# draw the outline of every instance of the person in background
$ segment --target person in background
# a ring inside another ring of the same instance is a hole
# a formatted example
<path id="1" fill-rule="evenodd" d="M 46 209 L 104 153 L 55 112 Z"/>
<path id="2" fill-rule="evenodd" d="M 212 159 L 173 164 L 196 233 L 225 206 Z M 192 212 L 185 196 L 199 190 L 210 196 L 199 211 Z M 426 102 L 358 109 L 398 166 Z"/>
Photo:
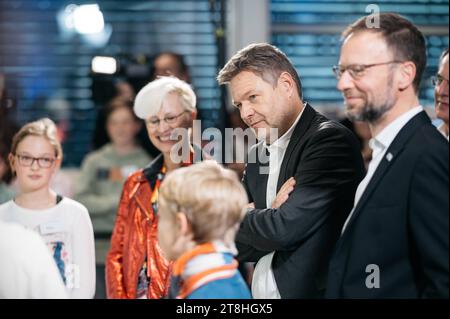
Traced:
<path id="1" fill-rule="evenodd" d="M 190 84 L 191 83 L 191 79 L 188 67 L 183 56 L 174 52 L 167 51 L 156 54 L 153 60 L 153 65 L 151 78 L 153 80 L 160 76 L 173 76 L 178 78 Z"/>
<path id="2" fill-rule="evenodd" d="M 0 299 L 67 299 L 67 293 L 65 287 L 58 270 L 46 246 L 38 234 L 14 223 L 6 223 L 0 220 Z"/>
<path id="3" fill-rule="evenodd" d="M 444 50 L 441 56 L 437 75 L 433 79 L 433 84 L 435 87 L 434 93 L 435 97 L 435 107 L 436 117 L 442 120 L 443 124 L 438 128 L 445 138 L 446 137 L 449 141 L 449 50 L 448 48 Z"/>
<path id="4" fill-rule="evenodd" d="M 14 108 L 13 100 L 8 97 L 5 86 L 6 77 L 0 72 L 0 204 L 12 199 L 15 193 L 15 189 L 12 184 L 14 177 L 8 163 L 8 157 L 13 137 L 19 129 L 10 113 Z"/>
<path id="5" fill-rule="evenodd" d="M 14 199 L 0 205 L 0 220 L 17 223 L 40 234 L 49 248 L 62 279 L 65 284 L 70 298 L 93 298 L 95 291 L 95 263 L 94 240 L 92 225 L 87 209 L 81 204 L 75 201 L 57 194 L 50 188 L 50 181 L 55 172 L 59 169 L 63 157 L 61 145 L 56 136 L 56 125 L 48 118 L 25 124 L 13 138 L 9 160 L 13 173 L 16 174 L 19 188 L 19 193 Z M 29 258 L 33 258 L 32 254 Z"/>
<path id="6" fill-rule="evenodd" d="M 87 207 L 92 220 L 96 239 L 97 289 L 96 298 L 106 298 L 104 270 L 105 261 L 113 228 L 123 184 L 126 178 L 135 171 L 149 163 L 151 159 L 140 145 L 136 142 L 136 136 L 142 125 L 141 121 L 135 116 L 131 101 L 120 98 L 116 98 L 109 103 L 106 109 L 106 128 L 110 141 L 98 150 L 88 154 L 83 162 L 79 176 L 75 185 L 75 199 Z"/>
<path id="7" fill-rule="evenodd" d="M 170 260 L 174 261 L 173 276 L 174 288 L 169 297 L 181 299 L 251 299 L 250 291 L 238 270 L 238 264 L 234 257 L 237 253 L 234 241 L 240 222 L 243 218 L 248 201 L 245 190 L 239 181 L 237 174 L 230 170 L 223 168 L 214 161 L 207 161 L 179 169 L 169 174 L 160 189 L 160 209 L 158 225 L 158 239 L 165 256 Z"/>
<path id="8" fill-rule="evenodd" d="M 101 92 L 101 98 L 97 98 L 97 103 L 101 103 L 98 108 L 96 122 L 93 136 L 92 140 L 92 144 L 93 150 L 97 150 L 103 146 L 111 141 L 106 128 L 106 113 L 108 112 L 108 108 L 112 101 L 119 100 L 121 99 L 132 103 L 135 97 L 135 92 L 132 85 L 123 78 L 119 78 L 113 80 L 109 89 L 102 87 L 95 89 L 95 92 Z"/>
<path id="9" fill-rule="evenodd" d="M 145 120 L 150 140 L 161 153 L 147 166 L 128 177 L 123 187 L 109 252 L 106 261 L 106 285 L 108 298 L 131 299 L 157 299 L 165 297 L 168 293 L 170 282 L 171 265 L 164 256 L 157 241 L 158 201 L 159 187 L 167 173 L 192 163 L 195 155 L 190 144 L 190 136 L 173 138 L 177 131 L 189 132 L 196 116 L 196 97 L 190 86 L 185 82 L 173 77 L 161 77 L 146 85 L 137 95 L 134 105 L 135 114 L 140 118 Z M 180 143 L 188 146 L 187 157 L 180 160 L 175 159 L 171 154 L 172 148 Z"/>
<path id="10" fill-rule="evenodd" d="M 1 140 L 0 143 L 0 205 L 8 201 L 14 197 L 15 192 L 10 185 L 13 177 L 8 161 L 9 148 L 5 146 Z"/>

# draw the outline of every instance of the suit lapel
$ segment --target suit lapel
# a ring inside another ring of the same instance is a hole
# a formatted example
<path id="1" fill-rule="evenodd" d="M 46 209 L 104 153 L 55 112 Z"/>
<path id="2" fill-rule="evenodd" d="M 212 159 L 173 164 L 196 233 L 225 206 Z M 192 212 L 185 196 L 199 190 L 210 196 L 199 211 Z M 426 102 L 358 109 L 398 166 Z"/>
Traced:
<path id="1" fill-rule="evenodd" d="M 277 184 L 277 193 L 281 187 L 286 181 L 288 179 L 287 172 L 288 165 L 295 149 L 297 145 L 301 139 L 305 134 L 311 123 L 317 113 L 307 102 L 302 114 L 295 128 L 285 153 L 281 167 Z"/>
<path id="2" fill-rule="evenodd" d="M 368 201 L 382 179 L 392 165 L 403 150 L 407 142 L 420 127 L 431 122 L 426 113 L 422 111 L 411 119 L 400 131 L 389 147 L 366 188 L 360 199 L 348 224 L 344 233 L 350 228 Z"/>

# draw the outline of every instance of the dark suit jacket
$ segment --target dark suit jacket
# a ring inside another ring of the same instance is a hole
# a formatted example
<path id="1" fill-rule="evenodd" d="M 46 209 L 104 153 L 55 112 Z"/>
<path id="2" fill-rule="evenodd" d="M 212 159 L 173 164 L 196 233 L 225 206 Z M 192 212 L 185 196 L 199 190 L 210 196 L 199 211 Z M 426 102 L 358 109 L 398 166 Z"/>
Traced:
<path id="1" fill-rule="evenodd" d="M 260 173 L 262 159 L 258 155 L 256 163 L 247 163 L 246 171 L 243 179 L 250 201 L 255 203 L 255 209 L 248 212 L 243 221 L 236 237 L 236 241 L 239 252 L 238 260 L 257 262 L 263 256 L 276 250 L 272 264 L 275 279 L 282 298 L 315 298 L 324 296 L 326 285 L 326 275 L 330 256 L 345 220 L 352 207 L 355 191 L 365 172 L 357 138 L 345 127 L 320 115 L 307 104 L 302 115 L 294 130 L 283 159 L 277 185 L 277 192 L 290 177 L 295 177 L 296 186 L 286 202 L 277 209 L 266 209 L 266 190 L 268 175 Z M 261 152 L 260 142 L 249 153 L 249 159 Z"/>
<path id="2" fill-rule="evenodd" d="M 449 297 L 449 148 L 448 143 L 432 124 L 425 112 L 421 112 L 411 119 L 401 130 L 388 149 L 361 198 L 345 230 L 338 243 L 329 269 L 327 297 L 334 298 L 396 298 Z M 378 274 L 379 288 L 372 288 Z M 369 269 L 365 268 L 374 263 L 379 270 Z M 366 278 L 371 288 L 367 289 Z M 389 162 L 389 152 L 393 156 Z"/>

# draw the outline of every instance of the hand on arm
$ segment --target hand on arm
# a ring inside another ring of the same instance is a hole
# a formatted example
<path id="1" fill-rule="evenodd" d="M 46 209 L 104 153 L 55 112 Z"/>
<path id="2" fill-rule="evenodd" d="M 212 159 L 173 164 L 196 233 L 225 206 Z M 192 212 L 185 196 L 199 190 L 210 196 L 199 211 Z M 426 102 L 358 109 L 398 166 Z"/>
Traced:
<path id="1" fill-rule="evenodd" d="M 286 202 L 289 197 L 290 194 L 294 189 L 296 181 L 295 180 L 293 176 L 286 181 L 280 189 L 275 199 L 272 204 L 272 208 L 276 209 Z"/>

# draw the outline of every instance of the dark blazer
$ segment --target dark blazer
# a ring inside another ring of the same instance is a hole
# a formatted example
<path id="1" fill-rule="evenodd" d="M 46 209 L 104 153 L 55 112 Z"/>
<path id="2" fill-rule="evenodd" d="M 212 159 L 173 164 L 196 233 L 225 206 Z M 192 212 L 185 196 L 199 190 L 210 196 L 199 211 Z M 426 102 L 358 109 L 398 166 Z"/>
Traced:
<path id="1" fill-rule="evenodd" d="M 347 129 L 338 123 L 329 120 L 315 111 L 312 107 L 307 104 L 299 121 L 294 130 L 283 159 L 278 179 L 277 192 L 290 177 L 295 177 L 296 186 L 286 202 L 277 209 L 266 209 L 266 191 L 268 175 L 259 173 L 263 164 L 259 155 L 255 163 L 248 162 L 243 180 L 250 202 L 254 202 L 256 208 L 247 213 L 241 225 L 236 238 L 239 260 L 256 262 L 263 256 L 276 250 L 272 263 L 272 267 L 279 292 L 282 298 L 319 298 L 324 296 L 326 285 L 326 277 L 329 260 L 333 247 L 338 239 L 342 226 L 352 207 L 355 191 L 364 174 L 364 167 L 356 137 Z M 261 143 L 254 146 L 249 153 L 249 159 L 260 153 L 262 149 Z"/>
<path id="2" fill-rule="evenodd" d="M 425 112 L 421 112 L 411 119 L 401 130 L 391 144 L 358 203 L 350 220 L 336 247 L 329 269 L 327 297 L 332 298 L 396 298 L 449 297 L 449 147 L 447 141 L 432 124 Z M 377 270 L 372 266 L 365 270 L 368 265 L 376 265 Z M 379 288 L 373 286 L 378 280 Z"/>

